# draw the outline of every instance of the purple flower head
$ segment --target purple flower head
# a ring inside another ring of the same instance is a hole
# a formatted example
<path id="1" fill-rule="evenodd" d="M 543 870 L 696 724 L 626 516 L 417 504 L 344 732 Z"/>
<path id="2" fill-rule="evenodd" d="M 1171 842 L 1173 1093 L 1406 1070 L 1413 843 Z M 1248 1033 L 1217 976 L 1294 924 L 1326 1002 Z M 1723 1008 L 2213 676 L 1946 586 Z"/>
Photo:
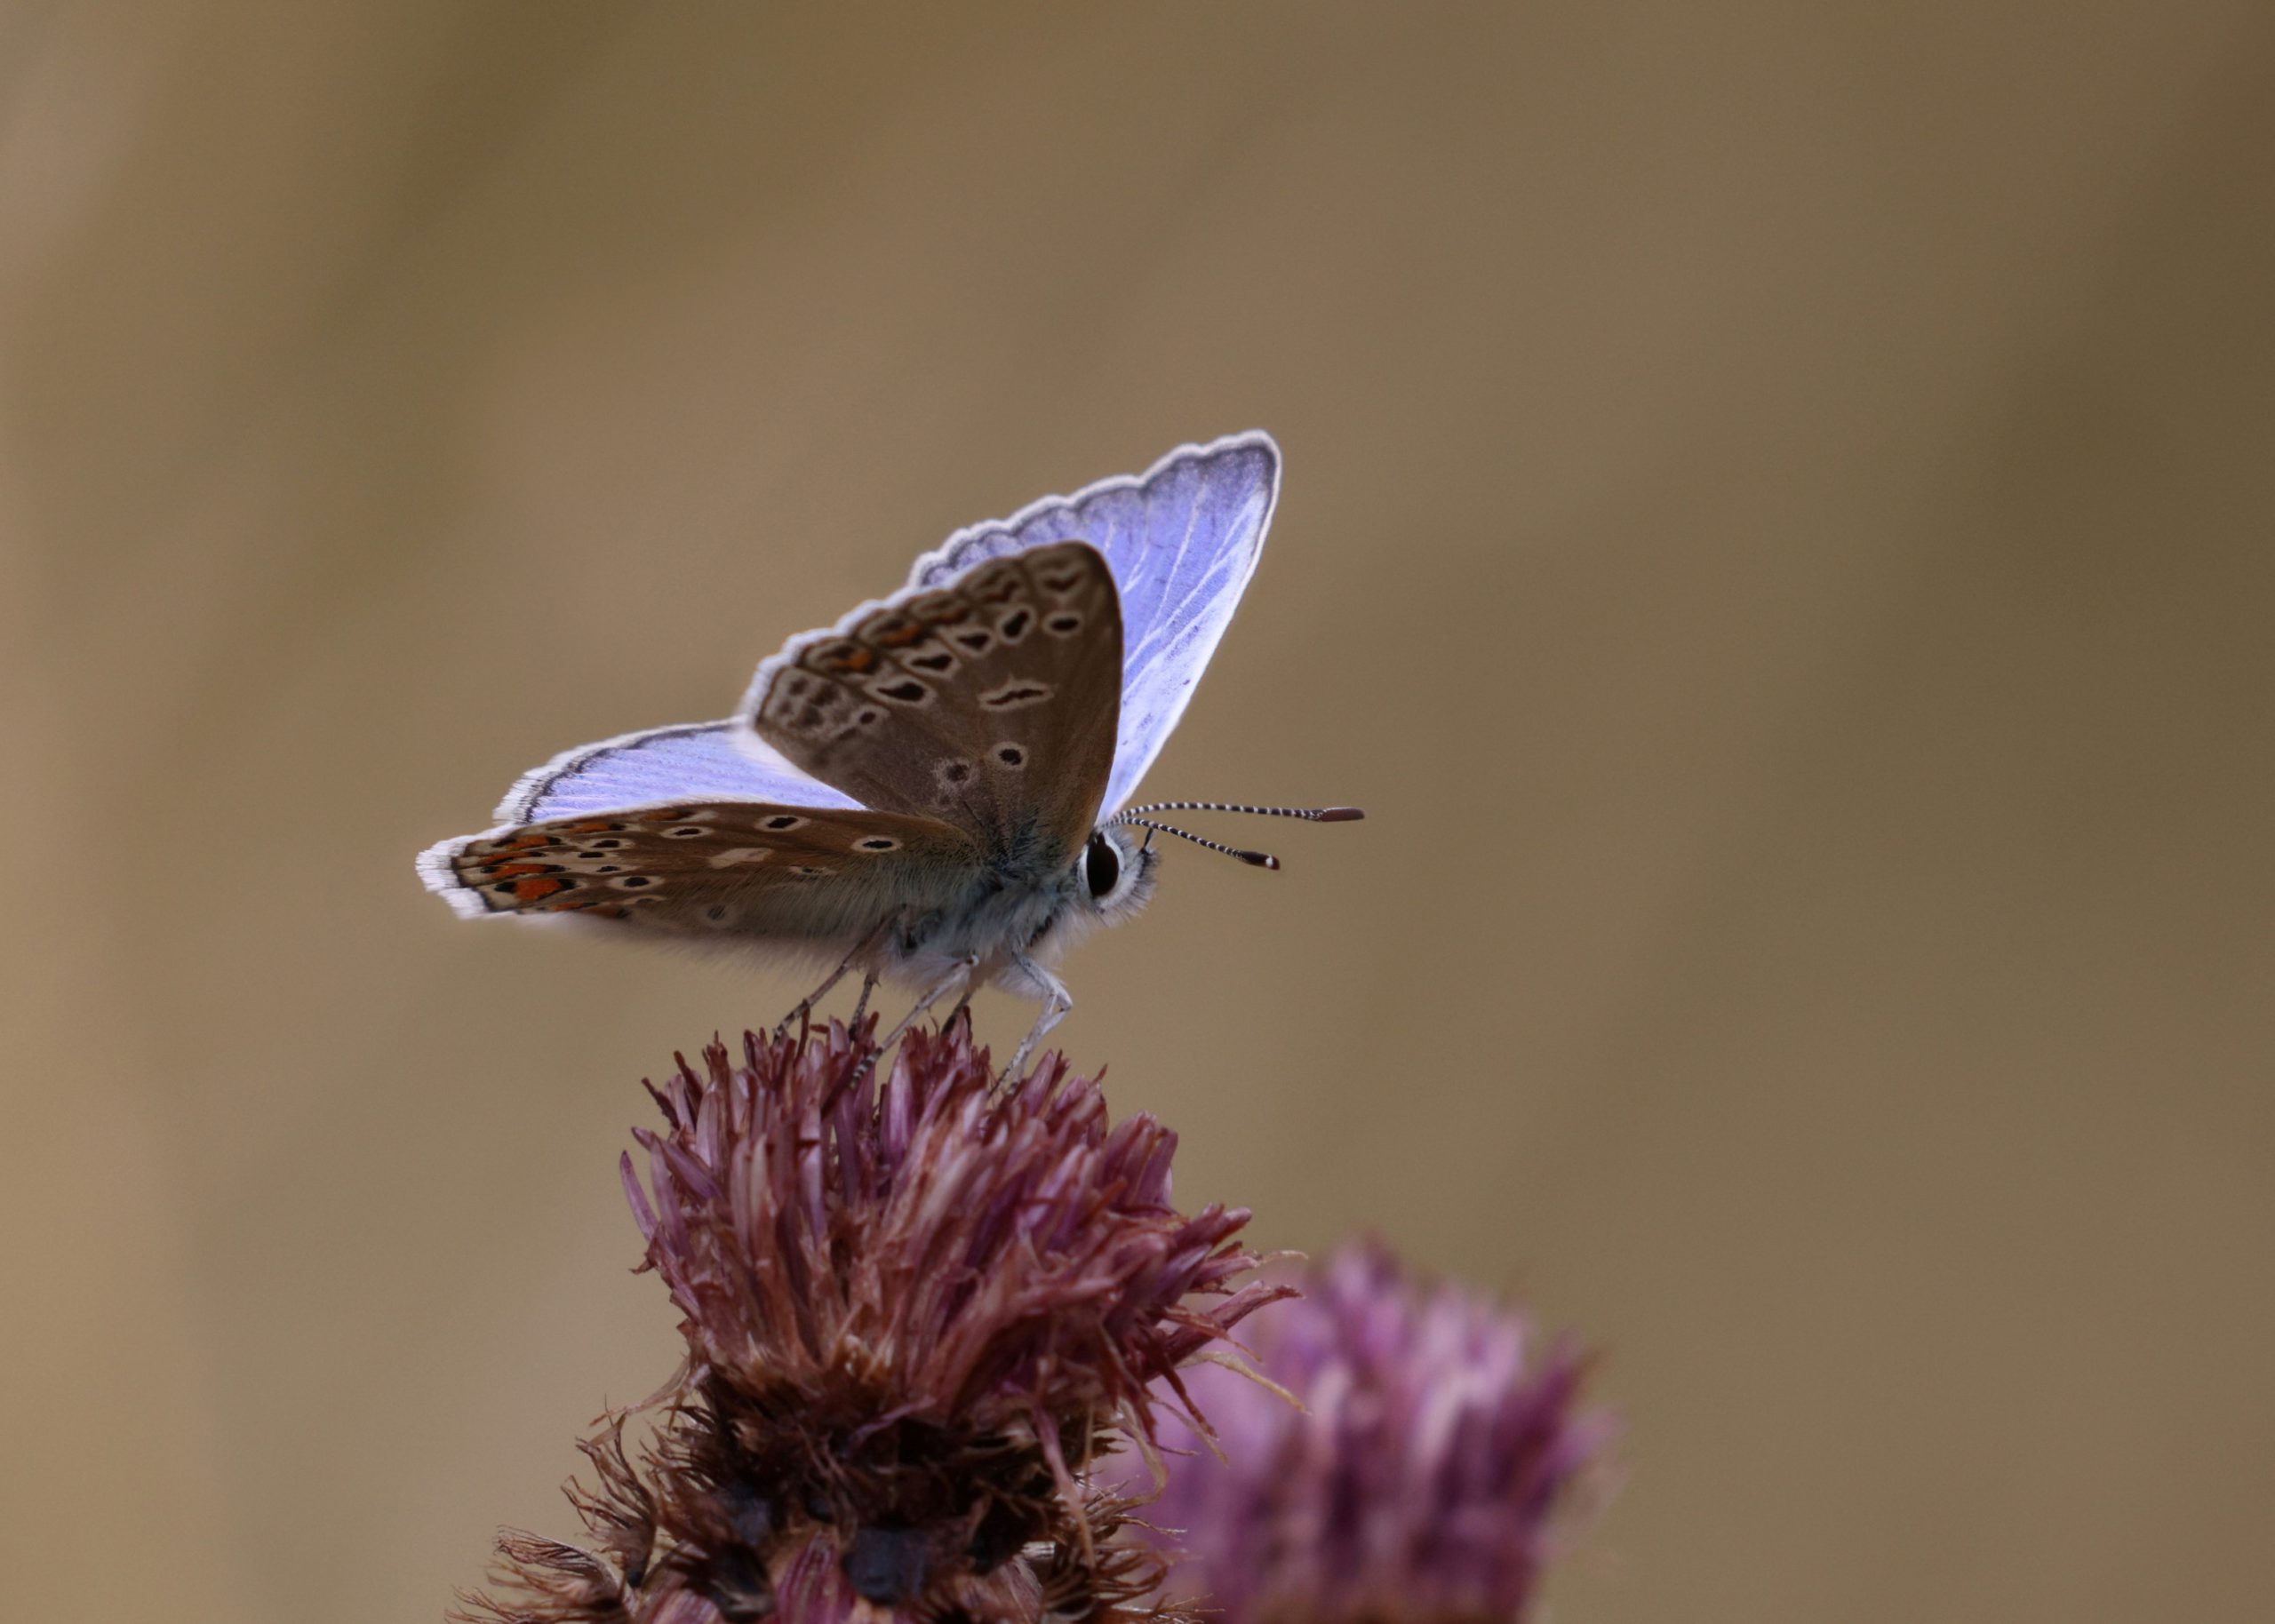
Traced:
<path id="1" fill-rule="evenodd" d="M 1160 1578 L 1158 1559 L 1122 1529 L 1129 1501 L 1087 1483 L 1090 1466 L 1124 1437 L 1153 1437 L 1160 1388 L 1177 1388 L 1179 1367 L 1287 1286 L 1233 1283 L 1257 1262 L 1234 1238 L 1249 1214 L 1212 1206 L 1190 1218 L 1170 1206 L 1171 1133 L 1145 1115 L 1110 1125 L 1100 1090 L 1049 1055 L 1018 1085 L 999 1092 L 965 1024 L 910 1033 L 881 1087 L 868 1028 L 745 1040 L 739 1066 L 719 1044 L 651 1092 L 665 1118 L 661 1132 L 638 1130 L 647 1178 L 625 1157 L 624 1182 L 653 1267 L 680 1310 L 688 1353 L 635 1458 L 620 1415 L 584 1445 L 598 1482 L 571 1490 L 594 1549 L 509 1534 L 499 1545 L 499 1595 L 472 1598 L 468 1617 L 513 1624 L 832 1624 L 851 1618 L 998 1620 L 1135 1618 Z"/>
<path id="2" fill-rule="evenodd" d="M 1305 1407 L 1229 1370 L 1196 1369 L 1186 1381 L 1213 1426 L 1221 1456 L 1173 1421 L 1161 1431 L 1170 1455 L 1165 1491 L 1140 1513 L 1171 1562 L 1168 1589 L 1196 1599 L 1225 1624 L 1496 1624 L 1522 1616 L 1544 1559 L 1552 1516 L 1608 1432 L 1601 1416 L 1574 1413 L 1585 1363 L 1569 1345 L 1538 1348 L 1525 1319 L 1458 1286 L 1419 1283 L 1379 1246 L 1349 1247 L 1302 1277 L 1303 1298 L 1263 1315 L 1245 1334 L 1260 1371 Z M 1136 1486 L 1136 1463 L 1115 1461 L 1114 1473 Z"/>

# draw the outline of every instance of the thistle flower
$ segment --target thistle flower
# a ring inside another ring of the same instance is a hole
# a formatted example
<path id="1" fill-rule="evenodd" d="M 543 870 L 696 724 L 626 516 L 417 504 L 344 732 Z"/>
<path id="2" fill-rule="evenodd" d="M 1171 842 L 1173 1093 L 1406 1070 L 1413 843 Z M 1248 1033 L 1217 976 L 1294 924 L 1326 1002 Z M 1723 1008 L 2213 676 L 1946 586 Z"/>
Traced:
<path id="1" fill-rule="evenodd" d="M 744 1040 L 739 1065 L 717 1044 L 651 1092 L 665 1118 L 662 1132 L 637 1131 L 648 1179 L 625 1157 L 622 1178 L 653 1268 L 680 1310 L 686 1361 L 653 1406 L 652 1435 L 633 1459 L 620 1414 L 583 1445 L 596 1481 L 570 1489 L 591 1549 L 510 1532 L 499 1541 L 497 1594 L 468 1597 L 463 1618 L 513 1624 L 831 1624 L 854 1617 L 986 1620 L 1135 1618 L 1159 1581 L 1158 1559 L 1123 1529 L 1130 1501 L 1087 1482 L 1091 1466 L 1125 1437 L 1153 1438 L 1160 1389 L 1177 1389 L 1179 1367 L 1287 1286 L 1233 1283 L 1257 1262 L 1234 1238 L 1249 1214 L 1213 1206 L 1189 1218 L 1169 1205 L 1174 1134 L 1145 1115 L 1110 1126 L 1099 1088 L 1049 1055 L 1018 1085 L 998 1092 L 965 1023 L 908 1035 L 880 1088 L 871 1026 Z"/>
<path id="2" fill-rule="evenodd" d="M 1302 1409 L 1234 1371 L 1195 1370 L 1188 1381 L 1221 1449 L 1170 1424 L 1161 1439 L 1171 1451 L 1166 1489 L 1141 1514 L 1172 1564 L 1168 1584 L 1229 1624 L 1482 1624 L 1521 1618 L 1542 1566 L 1552 1516 L 1609 1430 L 1601 1415 L 1574 1414 L 1585 1365 L 1569 1345 L 1538 1349 L 1524 1318 L 1453 1285 L 1423 1285 L 1378 1246 L 1350 1247 L 1302 1277 L 1303 1298 L 1262 1317 L 1246 1335 L 1260 1372 L 1302 1402 Z M 1133 1485 L 1133 1461 L 1115 1467 Z"/>

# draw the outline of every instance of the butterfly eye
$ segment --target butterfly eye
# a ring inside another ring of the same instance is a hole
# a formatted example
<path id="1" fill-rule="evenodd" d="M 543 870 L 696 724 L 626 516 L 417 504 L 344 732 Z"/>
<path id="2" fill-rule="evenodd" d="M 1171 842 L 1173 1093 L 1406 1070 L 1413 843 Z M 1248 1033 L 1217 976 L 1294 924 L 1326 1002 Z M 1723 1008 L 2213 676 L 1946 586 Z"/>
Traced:
<path id="1" fill-rule="evenodd" d="M 1103 898 L 1113 890 L 1120 876 L 1121 860 L 1115 846 L 1104 833 L 1094 835 L 1088 847 L 1085 861 L 1086 882 L 1093 898 Z"/>

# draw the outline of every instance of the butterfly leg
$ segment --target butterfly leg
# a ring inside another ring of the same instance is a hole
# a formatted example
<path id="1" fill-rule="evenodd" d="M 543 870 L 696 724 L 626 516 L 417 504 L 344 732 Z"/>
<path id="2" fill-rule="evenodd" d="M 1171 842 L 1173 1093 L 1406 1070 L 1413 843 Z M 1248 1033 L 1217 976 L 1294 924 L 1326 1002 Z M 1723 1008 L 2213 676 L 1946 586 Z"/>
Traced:
<path id="1" fill-rule="evenodd" d="M 778 1039 L 793 1023 L 802 1023 L 820 1000 L 845 976 L 883 932 L 896 921 L 898 915 L 889 915 L 858 941 L 841 963 L 827 976 L 821 984 L 793 1007 L 774 1030 Z M 851 1024 L 857 1026 L 876 978 L 873 970 L 866 973 L 859 1003 L 856 1007 Z"/>
<path id="2" fill-rule="evenodd" d="M 858 1029 L 866 1011 L 868 1002 L 878 983 L 878 978 L 874 969 L 866 971 L 862 986 L 852 1013 L 850 1026 Z"/>
<path id="3" fill-rule="evenodd" d="M 1069 991 L 1058 977 L 1024 954 L 1013 956 L 1011 966 L 1045 990 L 1043 1007 L 1035 1023 L 1016 1051 L 999 1082 L 1006 1083 L 1020 1074 L 1032 1050 L 1071 1010 L 1074 1003 Z"/>
<path id="4" fill-rule="evenodd" d="M 980 955 L 973 951 L 958 959 L 954 967 L 924 992 L 912 1009 L 876 1046 L 880 1053 L 890 1047 L 928 1010 L 961 981 L 968 997 L 976 975 Z"/>
<path id="5" fill-rule="evenodd" d="M 777 1023 L 776 1033 L 778 1038 L 793 1024 L 802 1024 L 810 1015 L 814 1007 L 850 970 L 852 959 L 850 955 L 811 992 L 802 999 Z"/>

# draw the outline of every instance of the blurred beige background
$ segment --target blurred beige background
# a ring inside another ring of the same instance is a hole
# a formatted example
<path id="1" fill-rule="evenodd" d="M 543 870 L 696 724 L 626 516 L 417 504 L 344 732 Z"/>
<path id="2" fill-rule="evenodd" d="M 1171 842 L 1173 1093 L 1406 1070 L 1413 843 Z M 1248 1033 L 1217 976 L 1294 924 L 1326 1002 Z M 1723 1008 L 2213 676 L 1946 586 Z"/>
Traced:
<path id="1" fill-rule="evenodd" d="M 947 529 L 1252 423 L 1281 437 L 1288 486 L 1265 569 L 1151 787 L 1160 793 L 1362 802 L 1364 826 L 1274 832 L 1278 877 L 1176 850 L 1151 915 L 1076 956 L 1068 1047 L 1184 1133 L 1182 1192 L 1251 1203 L 1264 1242 L 1311 1248 L 1369 1224 L 1425 1260 L 1516 1290 L 1608 1349 L 1600 1389 L 1627 1414 L 1626 1490 L 1552 1587 L 1557 1620 L 2245 1620 L 2275 1617 L 2270 737 L 2275 570 L 2275 16 L 2255 0 L 2127 4 L 886 7 L 490 4 L 14 7 L 0 14 L 0 691 L 12 831 L 0 1227 L 0 1549 L 13 1619 L 433 1620 L 506 1520 L 562 1532 L 571 1438 L 602 1404 L 648 1391 L 674 1347 L 612 1172 L 644 1071 L 799 991 L 730 967 L 453 921 L 411 874 L 417 848 L 476 827 L 516 772 L 580 740 L 721 712 L 779 640 L 887 588 Z"/>

